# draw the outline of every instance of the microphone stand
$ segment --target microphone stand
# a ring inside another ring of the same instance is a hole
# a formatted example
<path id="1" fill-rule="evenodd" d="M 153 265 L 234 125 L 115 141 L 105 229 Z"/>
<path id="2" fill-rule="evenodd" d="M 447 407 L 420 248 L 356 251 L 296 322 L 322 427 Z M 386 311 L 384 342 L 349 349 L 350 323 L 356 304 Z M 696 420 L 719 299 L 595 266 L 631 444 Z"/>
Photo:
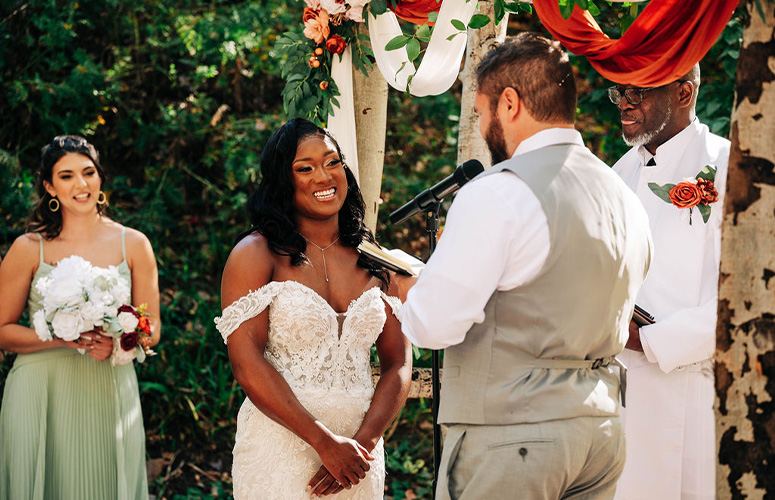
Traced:
<path id="1" fill-rule="evenodd" d="M 433 443 L 434 475 L 432 486 L 433 498 L 435 498 L 436 487 L 438 479 L 441 456 L 441 430 L 438 421 L 440 390 L 440 361 L 439 350 L 431 350 L 432 366 L 432 409 Z M 440 202 L 436 202 L 429 206 L 426 212 L 426 232 L 428 236 L 429 246 L 429 259 L 435 250 L 437 241 L 437 235 L 439 228 L 439 216 Z"/>

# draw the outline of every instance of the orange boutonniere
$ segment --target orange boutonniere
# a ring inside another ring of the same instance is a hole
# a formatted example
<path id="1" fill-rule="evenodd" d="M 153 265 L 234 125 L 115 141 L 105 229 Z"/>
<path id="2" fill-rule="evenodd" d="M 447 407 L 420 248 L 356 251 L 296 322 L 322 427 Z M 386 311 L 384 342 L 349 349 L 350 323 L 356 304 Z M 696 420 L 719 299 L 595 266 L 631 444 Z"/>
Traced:
<path id="1" fill-rule="evenodd" d="M 718 202 L 718 193 L 715 187 L 714 182 L 716 170 L 714 166 L 706 165 L 695 179 L 688 179 L 677 184 L 666 184 L 648 183 L 649 187 L 658 197 L 680 209 L 689 208 L 689 224 L 692 225 L 692 210 L 696 206 L 702 216 L 704 224 L 708 222 L 711 212 L 711 204 Z"/>

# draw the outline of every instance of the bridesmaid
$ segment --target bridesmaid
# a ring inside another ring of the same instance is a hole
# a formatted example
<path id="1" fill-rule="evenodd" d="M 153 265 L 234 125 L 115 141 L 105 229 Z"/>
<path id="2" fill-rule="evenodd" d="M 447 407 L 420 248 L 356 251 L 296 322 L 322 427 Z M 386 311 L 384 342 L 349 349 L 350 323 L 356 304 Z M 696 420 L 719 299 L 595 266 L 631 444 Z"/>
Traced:
<path id="1" fill-rule="evenodd" d="M 95 330 L 83 334 L 75 341 L 41 341 L 33 330 L 18 323 L 26 303 L 31 317 L 41 306 L 42 298 L 35 288 L 36 282 L 46 276 L 62 258 L 77 255 L 99 267 L 117 266 L 120 274 L 131 285 L 133 305 L 146 304 L 152 325 L 152 345 L 158 344 L 160 334 L 158 276 L 154 254 L 148 239 L 140 232 L 123 226 L 105 216 L 107 200 L 102 189 L 105 177 L 97 151 L 83 137 L 59 136 L 43 149 L 37 184 L 39 199 L 30 216 L 27 233 L 16 239 L 0 266 L 0 349 L 18 353 L 5 385 L 0 416 L 0 500 L 35 499 L 123 500 L 148 498 L 145 464 L 145 439 L 136 374 L 132 363 L 113 367 L 110 362 L 113 340 Z"/>

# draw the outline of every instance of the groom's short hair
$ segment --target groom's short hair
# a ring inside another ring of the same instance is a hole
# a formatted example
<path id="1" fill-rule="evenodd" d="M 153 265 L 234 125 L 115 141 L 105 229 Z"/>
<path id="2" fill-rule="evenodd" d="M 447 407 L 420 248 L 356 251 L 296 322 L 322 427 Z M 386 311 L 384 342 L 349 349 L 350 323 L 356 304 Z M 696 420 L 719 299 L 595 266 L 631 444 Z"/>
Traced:
<path id="1" fill-rule="evenodd" d="M 576 109 L 576 86 L 569 58 L 558 42 L 550 40 L 536 33 L 524 32 L 508 38 L 484 57 L 476 70 L 478 91 L 489 97 L 491 108 L 495 109 L 503 91 L 510 87 L 516 91 L 531 116 L 537 120 L 549 123 L 573 123 Z"/>

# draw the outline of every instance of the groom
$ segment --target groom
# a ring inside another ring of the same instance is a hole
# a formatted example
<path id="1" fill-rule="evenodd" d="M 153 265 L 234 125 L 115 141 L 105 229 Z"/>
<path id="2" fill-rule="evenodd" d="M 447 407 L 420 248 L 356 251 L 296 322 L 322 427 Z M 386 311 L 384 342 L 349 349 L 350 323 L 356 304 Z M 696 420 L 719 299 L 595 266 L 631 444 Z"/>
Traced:
<path id="1" fill-rule="evenodd" d="M 576 87 L 569 60 L 557 42 L 524 32 L 488 54 L 478 67 L 475 109 L 495 166 L 461 188 L 448 214 L 444 234 L 432 258 L 411 290 L 399 315 L 404 333 L 418 346 L 445 350 L 439 421 L 448 427 L 439 473 L 436 499 L 507 499 L 612 498 L 624 461 L 624 443 L 619 415 L 619 399 L 623 381 L 614 357 L 624 346 L 635 295 L 647 271 L 651 250 L 647 216 L 637 199 L 624 183 L 587 149 L 573 125 L 576 102 Z M 412 283 L 401 278 L 398 285 L 403 292 Z"/>

